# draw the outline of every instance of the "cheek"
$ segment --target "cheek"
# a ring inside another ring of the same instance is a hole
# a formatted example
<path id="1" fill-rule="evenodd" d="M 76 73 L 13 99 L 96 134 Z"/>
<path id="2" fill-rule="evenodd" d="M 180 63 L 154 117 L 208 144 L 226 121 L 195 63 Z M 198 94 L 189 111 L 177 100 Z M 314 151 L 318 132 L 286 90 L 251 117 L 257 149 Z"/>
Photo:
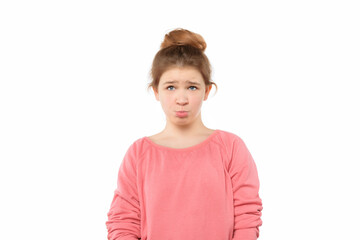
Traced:
<path id="1" fill-rule="evenodd" d="M 190 100 L 191 104 L 192 103 L 191 105 L 194 107 L 201 107 L 202 103 L 202 98 L 201 98 L 198 96 L 195 97 L 191 99 Z"/>
<path id="2" fill-rule="evenodd" d="M 172 100 L 170 96 L 164 95 L 163 95 L 159 98 L 161 103 L 162 106 L 164 106 L 162 107 L 166 109 L 170 107 L 171 105 Z"/>

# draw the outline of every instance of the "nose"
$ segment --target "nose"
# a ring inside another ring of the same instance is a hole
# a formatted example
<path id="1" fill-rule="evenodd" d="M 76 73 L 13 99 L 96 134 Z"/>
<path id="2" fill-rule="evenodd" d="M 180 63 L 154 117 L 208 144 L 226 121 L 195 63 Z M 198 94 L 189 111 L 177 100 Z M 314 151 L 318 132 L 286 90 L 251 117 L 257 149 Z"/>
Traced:
<path id="1" fill-rule="evenodd" d="M 188 99 L 185 92 L 181 91 L 178 95 L 176 99 L 177 104 L 183 105 L 188 103 Z"/>

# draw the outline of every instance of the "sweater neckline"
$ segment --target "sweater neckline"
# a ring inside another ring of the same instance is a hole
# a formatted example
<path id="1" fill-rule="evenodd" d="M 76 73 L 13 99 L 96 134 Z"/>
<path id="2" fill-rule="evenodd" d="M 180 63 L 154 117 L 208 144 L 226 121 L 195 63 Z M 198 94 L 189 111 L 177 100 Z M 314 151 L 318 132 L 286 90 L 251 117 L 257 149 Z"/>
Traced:
<path id="1" fill-rule="evenodd" d="M 206 139 L 199 143 L 185 148 L 174 148 L 161 145 L 154 142 L 147 136 L 144 137 L 145 140 L 149 143 L 156 148 L 160 149 L 165 150 L 176 152 L 182 152 L 189 151 L 197 149 L 201 147 L 211 140 L 220 130 L 219 129 L 215 129 Z"/>

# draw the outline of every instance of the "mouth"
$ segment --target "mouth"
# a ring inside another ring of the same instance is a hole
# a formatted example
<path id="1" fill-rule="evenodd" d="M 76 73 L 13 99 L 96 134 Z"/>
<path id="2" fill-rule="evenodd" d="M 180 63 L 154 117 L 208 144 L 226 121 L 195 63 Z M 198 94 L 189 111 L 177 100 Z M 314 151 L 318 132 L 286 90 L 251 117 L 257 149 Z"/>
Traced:
<path id="1" fill-rule="evenodd" d="M 188 116 L 188 111 L 176 111 L 176 116 L 179 117 L 183 118 Z"/>

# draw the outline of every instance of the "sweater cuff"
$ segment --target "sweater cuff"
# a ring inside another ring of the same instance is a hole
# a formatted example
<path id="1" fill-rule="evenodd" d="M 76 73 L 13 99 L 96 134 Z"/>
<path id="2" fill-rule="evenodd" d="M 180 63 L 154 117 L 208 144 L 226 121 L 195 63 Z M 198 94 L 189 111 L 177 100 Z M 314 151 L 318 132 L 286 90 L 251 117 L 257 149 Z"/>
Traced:
<path id="1" fill-rule="evenodd" d="M 258 229 L 256 228 L 248 228 L 246 229 L 236 229 L 234 233 L 233 240 L 256 240 L 258 238 L 259 234 Z"/>

